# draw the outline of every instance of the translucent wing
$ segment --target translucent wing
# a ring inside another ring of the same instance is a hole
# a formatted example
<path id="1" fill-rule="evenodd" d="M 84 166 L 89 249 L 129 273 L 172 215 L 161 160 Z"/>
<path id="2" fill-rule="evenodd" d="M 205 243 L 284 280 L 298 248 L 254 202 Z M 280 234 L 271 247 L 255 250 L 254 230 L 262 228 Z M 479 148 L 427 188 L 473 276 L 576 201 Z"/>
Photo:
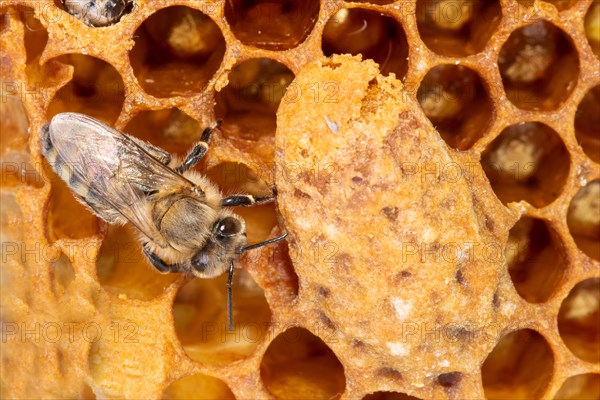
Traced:
<path id="1" fill-rule="evenodd" d="M 53 118 L 48 129 L 48 136 L 59 157 L 70 171 L 69 186 L 73 187 L 77 181 L 88 187 L 87 197 L 96 197 L 95 202 L 102 201 L 107 204 L 129 221 L 146 236 L 159 245 L 168 246 L 167 242 L 158 230 L 149 213 L 148 198 L 150 193 L 188 188 L 197 191 L 194 184 L 172 170 L 153 157 L 130 137 L 88 116 L 75 113 L 62 113 Z M 93 203 L 83 198 L 88 204 Z"/>

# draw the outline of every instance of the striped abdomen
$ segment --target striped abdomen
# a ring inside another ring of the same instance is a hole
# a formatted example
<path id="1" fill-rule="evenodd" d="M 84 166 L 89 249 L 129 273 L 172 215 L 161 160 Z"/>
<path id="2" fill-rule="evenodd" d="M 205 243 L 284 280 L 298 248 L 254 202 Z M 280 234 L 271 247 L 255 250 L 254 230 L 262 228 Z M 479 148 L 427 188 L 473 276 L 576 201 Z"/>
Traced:
<path id="1" fill-rule="evenodd" d="M 125 222 L 121 214 L 112 207 L 106 200 L 90 187 L 88 182 L 84 181 L 76 171 L 76 168 L 85 168 L 85 166 L 70 165 L 62 159 L 53 144 L 50 135 L 49 122 L 41 128 L 41 136 L 42 150 L 43 154 L 48 161 L 50 165 L 57 174 L 68 186 L 79 201 L 86 205 L 99 217 L 110 223 L 121 223 Z"/>

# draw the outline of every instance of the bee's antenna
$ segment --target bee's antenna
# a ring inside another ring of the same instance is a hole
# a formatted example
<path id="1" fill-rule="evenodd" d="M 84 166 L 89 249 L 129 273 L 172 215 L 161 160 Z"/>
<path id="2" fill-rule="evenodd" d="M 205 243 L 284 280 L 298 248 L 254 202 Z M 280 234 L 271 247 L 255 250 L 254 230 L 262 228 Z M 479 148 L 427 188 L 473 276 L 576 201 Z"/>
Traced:
<path id="1" fill-rule="evenodd" d="M 281 236 L 276 238 L 271 239 L 258 243 L 242 248 L 241 253 L 242 253 L 267 245 L 278 242 L 286 238 L 288 234 L 286 233 Z"/>
<path id="2" fill-rule="evenodd" d="M 234 264 L 233 259 L 230 263 L 227 284 L 228 306 L 228 330 L 231 331 L 233 330 L 232 303 L 232 282 L 234 271 Z"/>
<path id="3" fill-rule="evenodd" d="M 230 263 L 228 275 L 227 285 L 228 305 L 228 330 L 231 331 L 233 330 L 232 304 L 232 283 L 234 271 L 234 264 L 233 259 Z M 283 240 L 287 237 L 287 232 L 285 234 L 279 237 L 271 239 L 255 244 L 242 248 L 241 253 L 254 249 Z"/>

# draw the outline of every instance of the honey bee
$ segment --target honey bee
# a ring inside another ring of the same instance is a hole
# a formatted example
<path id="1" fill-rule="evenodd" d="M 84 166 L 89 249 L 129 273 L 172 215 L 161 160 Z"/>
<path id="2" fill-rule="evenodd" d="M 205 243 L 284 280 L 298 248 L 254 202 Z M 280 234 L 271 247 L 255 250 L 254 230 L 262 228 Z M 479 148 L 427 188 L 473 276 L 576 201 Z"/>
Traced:
<path id="1" fill-rule="evenodd" d="M 76 198 L 96 215 L 111 224 L 131 223 L 138 230 L 144 255 L 160 273 L 179 272 L 202 278 L 213 278 L 228 270 L 228 323 L 232 328 L 232 295 L 231 286 L 234 270 L 234 261 L 246 251 L 283 240 L 285 235 L 247 247 L 246 226 L 243 219 L 227 208 L 233 206 L 249 206 L 275 201 L 275 194 L 261 198 L 246 194 L 223 197 L 217 187 L 205 177 L 189 169 L 199 162 L 208 150 L 211 134 L 221 121 L 214 122 L 202 132 L 200 141 L 195 144 L 182 162 L 156 146 L 121 132 L 91 117 L 76 113 L 60 113 L 41 128 L 41 142 L 42 152 L 54 170 L 67 184 Z"/>
<path id="2" fill-rule="evenodd" d="M 125 12 L 133 7 L 133 0 L 61 0 L 65 8 L 68 12 L 88 25 L 96 27 L 104 27 L 118 22 Z"/>

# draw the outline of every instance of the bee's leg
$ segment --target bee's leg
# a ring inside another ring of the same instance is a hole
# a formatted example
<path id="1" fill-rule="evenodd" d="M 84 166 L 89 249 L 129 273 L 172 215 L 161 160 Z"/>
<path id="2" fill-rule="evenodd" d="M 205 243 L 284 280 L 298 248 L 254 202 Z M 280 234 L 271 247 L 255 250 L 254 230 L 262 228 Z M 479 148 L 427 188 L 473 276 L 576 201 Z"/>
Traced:
<path id="1" fill-rule="evenodd" d="M 202 134 L 199 142 L 190 150 L 182 164 L 176 167 L 175 172 L 182 173 L 193 167 L 195 165 L 201 160 L 208 150 L 211 135 L 214 130 L 221 122 L 220 120 L 215 120 L 209 127 L 205 128 Z"/>
<path id="2" fill-rule="evenodd" d="M 242 206 L 247 207 L 266 203 L 271 202 L 275 200 L 275 194 L 269 196 L 261 197 L 256 197 L 249 195 L 235 195 L 224 198 L 221 202 L 221 206 L 227 207 L 232 206 Z"/>
<path id="3" fill-rule="evenodd" d="M 179 272 L 181 265 L 179 264 L 167 264 L 155 254 L 151 250 L 146 242 L 143 246 L 143 250 L 144 254 L 155 268 L 160 272 L 163 273 L 175 272 Z"/>

